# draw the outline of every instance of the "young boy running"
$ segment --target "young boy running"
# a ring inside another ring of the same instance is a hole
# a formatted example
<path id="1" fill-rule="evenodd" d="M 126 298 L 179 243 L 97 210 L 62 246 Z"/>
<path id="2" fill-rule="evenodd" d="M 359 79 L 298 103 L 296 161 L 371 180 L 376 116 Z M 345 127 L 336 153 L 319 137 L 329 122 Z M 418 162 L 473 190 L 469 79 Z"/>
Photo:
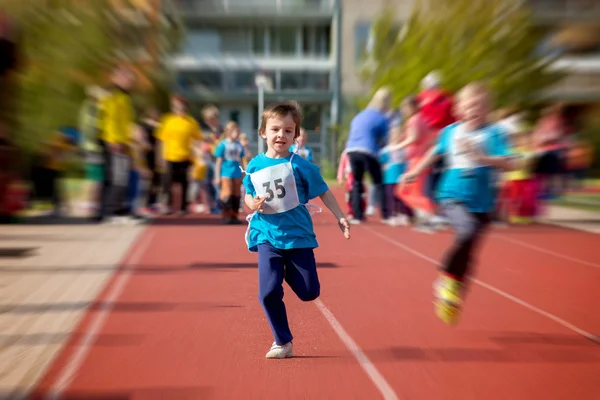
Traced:
<path id="1" fill-rule="evenodd" d="M 335 217 L 346 238 L 350 239 L 350 227 L 336 200 L 323 179 L 317 166 L 290 151 L 290 147 L 300 133 L 301 113 L 299 105 L 294 102 L 283 102 L 268 107 L 262 114 L 259 135 L 267 142 L 267 151 L 254 157 L 248 165 L 244 182 L 246 190 L 245 203 L 254 212 L 249 218 L 246 240 L 249 250 L 258 253 L 259 297 L 271 327 L 275 340 L 265 358 L 287 358 L 293 356 L 292 347 L 293 337 L 289 327 L 283 296 L 284 279 L 302 301 L 314 301 L 320 294 L 320 286 L 313 249 L 318 246 L 309 209 L 309 200 L 319 197 Z"/>

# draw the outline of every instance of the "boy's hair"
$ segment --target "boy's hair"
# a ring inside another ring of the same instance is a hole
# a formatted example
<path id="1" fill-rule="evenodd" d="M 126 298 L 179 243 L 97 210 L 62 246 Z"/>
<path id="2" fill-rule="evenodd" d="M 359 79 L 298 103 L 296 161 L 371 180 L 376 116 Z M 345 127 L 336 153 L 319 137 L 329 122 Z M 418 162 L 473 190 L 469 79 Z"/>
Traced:
<path id="1" fill-rule="evenodd" d="M 290 114 L 295 124 L 295 128 L 294 139 L 300 135 L 300 127 L 302 120 L 302 114 L 301 107 L 298 102 L 290 100 L 276 103 L 270 105 L 262 112 L 259 130 L 259 134 L 265 134 L 267 121 L 272 118 L 284 118 Z"/>

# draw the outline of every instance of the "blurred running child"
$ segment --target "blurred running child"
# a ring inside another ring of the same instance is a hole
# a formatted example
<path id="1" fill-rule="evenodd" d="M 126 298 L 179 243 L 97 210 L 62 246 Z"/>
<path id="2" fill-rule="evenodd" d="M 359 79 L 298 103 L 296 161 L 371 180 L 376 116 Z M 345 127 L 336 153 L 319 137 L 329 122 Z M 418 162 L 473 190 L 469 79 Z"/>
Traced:
<path id="1" fill-rule="evenodd" d="M 407 226 L 414 216 L 412 210 L 406 205 L 402 199 L 395 194 L 396 187 L 400 180 L 401 175 L 404 174 L 406 167 L 406 149 L 396 149 L 398 144 L 402 142 L 403 138 L 403 132 L 401 126 L 395 126 L 391 131 L 388 145 L 381 150 L 379 157 L 379 161 L 382 166 L 384 191 L 386 198 L 386 210 L 384 210 L 384 222 L 392 226 L 399 225 Z"/>
<path id="2" fill-rule="evenodd" d="M 313 162 L 313 153 L 311 148 L 307 144 L 307 136 L 306 132 L 304 128 L 300 128 L 300 134 L 296 140 L 296 142 L 290 148 L 290 152 L 296 153 L 303 158 L 310 162 Z"/>
<path id="3" fill-rule="evenodd" d="M 249 161 L 252 157 L 250 147 L 250 142 L 248 137 L 246 133 L 241 133 L 240 136 L 240 142 L 244 148 L 244 153 L 245 155 L 243 159 L 244 164 L 247 165 Z M 246 193 L 244 185 L 242 184 L 240 189 L 241 191 L 241 199 L 245 198 Z M 243 211 L 243 202 L 240 202 L 240 206 L 239 211 L 241 214 Z"/>
<path id="4" fill-rule="evenodd" d="M 219 187 L 222 222 L 225 224 L 240 224 L 241 222 L 238 217 L 241 199 L 242 169 L 241 169 L 245 155 L 244 148 L 239 141 L 240 129 L 236 122 L 231 121 L 225 126 L 224 133 L 225 138 L 217 147 L 214 154 L 216 158 L 215 175 L 215 185 Z"/>
<path id="5" fill-rule="evenodd" d="M 439 278 L 434 285 L 436 313 L 444 322 L 451 324 L 457 321 L 466 287 L 466 280 L 471 269 L 473 253 L 490 221 L 490 215 L 495 205 L 496 189 L 494 183 L 496 169 L 509 170 L 512 163 L 502 127 L 487 123 L 490 103 L 488 92 L 481 84 L 471 83 L 464 87 L 458 94 L 458 109 L 461 120 L 445 128 L 439 136 L 436 143 L 419 162 L 403 177 L 403 181 L 412 182 L 432 165 L 443 157 L 446 167 L 437 190 L 436 197 L 455 232 L 455 240 L 451 247 L 447 250 L 441 265 Z"/>
<path id="6" fill-rule="evenodd" d="M 516 162 L 515 169 L 504 174 L 505 184 L 505 196 L 501 196 L 506 203 L 505 207 L 508 220 L 511 224 L 528 224 L 532 222 L 538 210 L 538 201 L 537 181 L 534 174 L 534 167 L 536 159 L 536 153 L 533 148 L 531 133 L 526 131 L 513 134 L 513 142 L 511 150 Z"/>
<path id="7" fill-rule="evenodd" d="M 350 161 L 347 153 L 344 151 L 341 156 L 340 163 L 338 169 L 337 176 L 337 180 L 340 185 L 344 185 L 346 193 L 345 194 L 345 202 L 347 209 L 347 215 L 348 219 L 354 218 L 352 207 L 352 199 L 351 199 L 354 181 L 355 178 L 353 173 L 352 173 Z M 365 198 L 365 194 L 363 194 L 361 202 L 361 207 L 365 209 L 366 203 Z"/>
<path id="8" fill-rule="evenodd" d="M 192 167 L 190 170 L 190 180 L 192 183 L 190 193 L 190 203 L 195 205 L 195 213 L 202 213 L 214 207 L 210 202 L 209 190 L 206 181 L 210 159 L 206 153 L 203 142 L 195 145 L 192 154 Z"/>
<path id="9" fill-rule="evenodd" d="M 245 203 L 253 213 L 248 217 L 249 223 L 246 235 L 247 248 L 252 252 L 258 252 L 259 297 L 271 327 L 275 340 L 265 358 L 287 358 L 293 356 L 292 345 L 293 336 L 290 330 L 285 305 L 283 301 L 283 280 L 287 283 L 302 301 L 313 301 L 320 295 L 320 286 L 313 249 L 318 246 L 309 209 L 317 206 L 307 204 L 309 200 L 319 197 L 335 217 L 346 238 L 350 239 L 350 226 L 333 195 L 321 175 L 318 167 L 289 150 L 295 139 L 299 136 L 302 117 L 299 104 L 290 101 L 272 105 L 262 113 L 259 134 L 267 143 L 267 151 L 254 157 L 249 163 L 244 180 L 247 192 Z"/>
<path id="10" fill-rule="evenodd" d="M 420 112 L 418 100 L 413 96 L 405 98 L 403 102 L 403 107 L 406 123 L 404 128 L 406 133 L 404 140 L 396 146 L 396 149 L 406 149 L 406 156 L 408 168 L 412 170 L 415 166 L 420 164 L 429 150 L 434 144 L 437 136 L 437 132 L 429 130 L 425 120 Z M 415 229 L 425 232 L 431 233 L 434 229 L 438 227 L 435 215 L 438 207 L 427 193 L 427 188 L 429 176 L 432 170 L 430 165 L 429 168 L 425 173 L 418 176 L 414 182 L 405 182 L 397 187 L 395 194 L 414 210 L 416 217 Z"/>

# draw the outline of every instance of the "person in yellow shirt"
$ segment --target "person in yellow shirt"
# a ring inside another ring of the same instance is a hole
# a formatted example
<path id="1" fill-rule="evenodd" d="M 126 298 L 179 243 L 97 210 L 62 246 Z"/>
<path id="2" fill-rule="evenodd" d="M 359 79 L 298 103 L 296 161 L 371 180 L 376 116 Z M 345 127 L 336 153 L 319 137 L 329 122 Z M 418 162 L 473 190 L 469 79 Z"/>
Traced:
<path id="1" fill-rule="evenodd" d="M 170 213 L 173 197 L 172 195 L 173 183 L 179 183 L 181 186 L 181 205 L 180 214 L 186 214 L 188 211 L 188 184 L 190 161 L 194 144 L 203 140 L 202 136 L 202 132 L 198 123 L 194 118 L 187 113 L 187 104 L 184 98 L 178 96 L 174 96 L 171 101 L 172 112 L 164 116 L 161 121 L 159 129 L 155 133 L 163 159 L 165 166 L 165 171 L 163 193 L 166 198 L 166 213 Z"/>
<path id="2" fill-rule="evenodd" d="M 100 124 L 100 137 L 105 168 L 101 200 L 98 214 L 95 219 L 100 222 L 107 218 L 112 218 L 118 216 L 125 217 L 128 213 L 126 207 L 126 200 L 132 163 L 131 141 L 133 136 L 134 120 L 134 111 L 131 97 L 129 90 L 134 86 L 135 76 L 132 71 L 124 67 L 118 67 L 113 70 L 111 78 L 113 87 L 101 102 L 100 107 L 102 117 Z"/>

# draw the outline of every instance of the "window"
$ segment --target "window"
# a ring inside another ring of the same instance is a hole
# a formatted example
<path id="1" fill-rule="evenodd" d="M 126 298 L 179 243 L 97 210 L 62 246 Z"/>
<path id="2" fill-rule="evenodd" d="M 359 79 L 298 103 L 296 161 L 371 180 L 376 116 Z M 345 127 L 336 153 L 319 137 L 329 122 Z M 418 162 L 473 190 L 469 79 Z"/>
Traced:
<path id="1" fill-rule="evenodd" d="M 220 52 L 221 42 L 221 38 L 218 31 L 211 29 L 198 29 L 196 30 L 192 30 L 188 33 L 185 46 L 185 53 L 193 55 L 211 53 L 216 53 Z"/>
<path id="2" fill-rule="evenodd" d="M 244 29 L 240 28 L 226 28 L 219 31 L 221 38 L 221 51 L 224 53 L 250 53 L 252 49 L 252 45 L 250 36 L 248 31 Z"/>
<path id="3" fill-rule="evenodd" d="M 295 54 L 296 50 L 297 28 L 293 27 L 274 27 L 270 29 L 271 33 L 270 44 L 271 53 L 276 55 L 279 54 Z"/>
<path id="4" fill-rule="evenodd" d="M 281 72 L 281 90 L 329 90 L 329 73 L 313 72 Z"/>
<path id="5" fill-rule="evenodd" d="M 371 26 L 371 22 L 357 22 L 354 29 L 355 33 L 355 59 L 358 63 L 367 53 L 370 39 Z"/>
<path id="6" fill-rule="evenodd" d="M 255 81 L 254 72 L 250 71 L 233 71 L 232 74 L 232 87 L 234 90 L 255 91 L 256 89 Z"/>
<path id="7" fill-rule="evenodd" d="M 239 110 L 231 110 L 229 116 L 230 116 L 229 120 L 234 122 L 238 124 L 239 126 L 239 118 L 240 114 Z"/>
<path id="8" fill-rule="evenodd" d="M 302 28 L 303 50 L 303 55 L 314 56 L 327 56 L 330 54 L 331 46 L 331 26 L 307 26 Z"/>
<path id="9" fill-rule="evenodd" d="M 181 74 L 179 77 L 178 82 L 181 88 L 188 91 L 197 92 L 201 92 L 209 90 L 222 90 L 223 86 L 223 77 L 221 71 L 215 70 L 205 70 L 200 72 Z"/>
<path id="10" fill-rule="evenodd" d="M 265 44 L 265 33 L 266 29 L 263 27 L 256 27 L 252 29 L 252 48 L 253 54 L 258 55 L 264 55 L 266 47 Z"/>

